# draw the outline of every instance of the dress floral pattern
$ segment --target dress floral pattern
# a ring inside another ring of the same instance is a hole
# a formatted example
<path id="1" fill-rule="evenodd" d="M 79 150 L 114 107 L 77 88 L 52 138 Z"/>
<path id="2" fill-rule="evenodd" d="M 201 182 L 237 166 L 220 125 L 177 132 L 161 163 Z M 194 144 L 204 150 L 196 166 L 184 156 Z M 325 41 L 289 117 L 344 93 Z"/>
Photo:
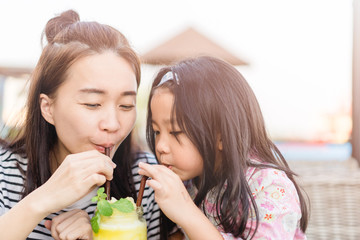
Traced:
<path id="1" fill-rule="evenodd" d="M 246 171 L 246 177 L 254 198 L 257 205 L 259 217 L 259 225 L 256 233 L 253 239 L 260 240 L 269 240 L 306 239 L 306 235 L 301 231 L 300 226 L 301 210 L 298 195 L 294 185 L 284 172 L 273 168 L 267 168 L 263 169 L 251 167 Z M 232 234 L 223 232 L 222 227 L 218 225 L 214 217 L 216 212 L 215 205 L 215 197 L 213 193 L 209 192 L 204 202 L 205 209 L 210 221 L 215 225 L 225 240 L 242 239 L 234 237 Z M 248 220 L 245 235 L 254 230 L 256 225 L 256 219 L 253 209 Z M 192 198 L 196 196 L 196 189 L 191 183 L 186 186 Z"/>

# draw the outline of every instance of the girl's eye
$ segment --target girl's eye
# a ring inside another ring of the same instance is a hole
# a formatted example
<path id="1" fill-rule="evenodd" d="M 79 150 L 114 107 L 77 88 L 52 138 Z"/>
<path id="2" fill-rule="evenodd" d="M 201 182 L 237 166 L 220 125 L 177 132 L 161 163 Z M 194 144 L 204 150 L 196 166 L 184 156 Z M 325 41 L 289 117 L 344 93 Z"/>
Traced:
<path id="1" fill-rule="evenodd" d="M 120 108 L 126 111 L 128 111 L 132 110 L 135 106 L 136 105 L 120 105 Z"/>
<path id="2" fill-rule="evenodd" d="M 86 103 L 82 104 L 89 108 L 96 108 L 102 105 L 99 104 L 95 104 Z"/>
<path id="3" fill-rule="evenodd" d="M 155 131 L 154 129 L 154 135 L 155 137 L 159 135 L 160 133 L 160 131 Z"/>
<path id="4" fill-rule="evenodd" d="M 180 134 L 184 132 L 181 131 L 173 131 L 169 133 L 173 135 L 176 137 Z"/>

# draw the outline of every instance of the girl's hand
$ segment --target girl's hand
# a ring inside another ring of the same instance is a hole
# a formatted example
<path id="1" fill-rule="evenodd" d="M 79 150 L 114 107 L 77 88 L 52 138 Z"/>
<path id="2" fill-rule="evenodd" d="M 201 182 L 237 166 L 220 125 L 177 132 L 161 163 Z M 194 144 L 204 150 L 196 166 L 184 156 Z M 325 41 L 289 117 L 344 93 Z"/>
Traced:
<path id="1" fill-rule="evenodd" d="M 82 239 L 89 240 L 93 239 L 92 230 L 90 222 L 90 219 L 88 215 L 84 210 L 76 209 L 71 211 L 64 213 L 58 216 L 54 217 L 52 221 L 48 220 L 44 223 L 47 229 L 51 230 L 52 237 L 56 240 L 65 239 Z"/>
<path id="2" fill-rule="evenodd" d="M 113 170 L 116 166 L 109 157 L 95 150 L 68 155 L 47 182 L 36 190 L 40 204 L 44 210 L 45 208 L 48 214 L 58 211 L 74 203 L 92 191 L 96 186 L 100 186 L 104 184 L 106 180 L 111 180 L 113 177 Z"/>
<path id="3" fill-rule="evenodd" d="M 166 216 L 174 222 L 181 226 L 183 221 L 187 221 L 187 216 L 191 216 L 191 211 L 196 211 L 197 207 L 193 202 L 179 176 L 172 171 L 166 167 L 162 165 L 152 165 L 141 162 L 139 164 L 140 169 L 139 174 L 148 176 L 153 179 L 147 180 L 147 184 L 154 189 L 155 193 L 155 199 L 159 206 Z"/>
<path id="4" fill-rule="evenodd" d="M 223 238 L 217 229 L 193 202 L 179 176 L 163 165 L 150 165 L 142 162 L 138 164 L 140 168 L 139 174 L 145 175 L 152 178 L 151 180 L 147 180 L 148 185 L 155 190 L 155 199 L 161 209 L 168 218 L 179 225 L 190 239 L 196 240 L 209 239 L 218 240 L 223 240 Z M 173 236 L 177 238 L 182 236 Z"/>

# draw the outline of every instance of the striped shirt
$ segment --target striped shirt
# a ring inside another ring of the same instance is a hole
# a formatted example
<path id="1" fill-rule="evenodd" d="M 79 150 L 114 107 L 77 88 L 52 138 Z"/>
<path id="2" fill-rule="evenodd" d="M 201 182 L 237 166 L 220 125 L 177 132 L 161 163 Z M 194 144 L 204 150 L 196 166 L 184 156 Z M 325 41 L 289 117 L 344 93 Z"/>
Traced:
<path id="1" fill-rule="evenodd" d="M 25 172 L 27 168 L 27 159 L 11 152 L 0 147 L 0 216 L 11 209 L 15 204 L 21 200 L 21 193 L 23 189 L 25 179 L 18 168 L 17 163 Z M 53 239 L 49 230 L 44 227 L 45 220 L 50 220 L 54 217 L 62 213 L 75 209 L 80 209 L 86 211 L 92 218 L 96 207 L 96 203 L 91 202 L 91 198 L 96 195 L 97 188 L 95 190 L 72 205 L 56 213 L 51 214 L 41 221 L 34 229 L 27 239 L 43 239 L 41 240 Z M 160 238 L 159 234 L 160 230 L 159 223 L 160 211 L 158 206 L 155 201 L 154 191 L 146 185 L 144 192 L 142 203 L 144 212 L 144 217 L 147 223 L 148 239 L 155 240 Z M 136 153 L 136 158 L 132 168 L 132 172 L 137 193 L 140 186 L 141 177 L 138 173 L 138 162 L 146 162 L 152 164 L 157 164 L 156 160 L 153 155 L 143 152 Z"/>

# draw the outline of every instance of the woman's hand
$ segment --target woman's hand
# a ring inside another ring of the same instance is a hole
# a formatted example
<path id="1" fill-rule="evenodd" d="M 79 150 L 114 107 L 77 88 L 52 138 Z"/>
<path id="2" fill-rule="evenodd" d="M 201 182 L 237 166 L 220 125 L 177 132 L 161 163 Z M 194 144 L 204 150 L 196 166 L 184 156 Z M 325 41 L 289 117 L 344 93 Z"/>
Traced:
<path id="1" fill-rule="evenodd" d="M 152 165 L 141 162 L 139 165 L 140 169 L 139 174 L 148 176 L 152 180 L 147 180 L 147 184 L 154 189 L 155 193 L 155 199 L 159 206 L 166 216 L 174 222 L 181 226 L 181 223 L 187 219 L 187 216 L 191 216 L 191 212 L 196 210 L 197 206 L 193 202 L 179 176 L 172 171 L 168 168 L 162 165 Z"/>
<path id="2" fill-rule="evenodd" d="M 113 177 L 113 170 L 116 166 L 109 157 L 95 150 L 68 155 L 47 182 L 36 190 L 40 205 L 44 209 L 46 209 L 48 214 L 58 211 L 72 204 L 86 195 L 93 190 L 96 186 L 100 186 L 104 184 L 106 180 L 111 180 Z"/>
<path id="3" fill-rule="evenodd" d="M 45 227 L 51 231 L 52 237 L 56 240 L 60 240 L 65 239 L 70 240 L 75 239 L 73 240 L 80 239 L 89 240 L 93 239 L 92 230 L 90 223 L 90 219 L 88 215 L 84 210 L 76 209 L 71 211 L 64 213 L 58 216 L 54 217 L 52 221 L 48 220 L 45 223 Z"/>

